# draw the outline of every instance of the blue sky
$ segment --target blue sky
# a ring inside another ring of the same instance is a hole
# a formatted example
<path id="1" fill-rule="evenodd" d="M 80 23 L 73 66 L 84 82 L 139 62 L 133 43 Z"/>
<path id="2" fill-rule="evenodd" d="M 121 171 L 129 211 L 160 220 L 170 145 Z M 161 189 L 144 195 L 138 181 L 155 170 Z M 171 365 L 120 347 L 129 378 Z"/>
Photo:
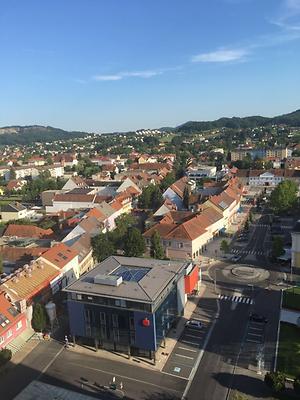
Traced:
<path id="1" fill-rule="evenodd" d="M 241 116 L 257 114 L 269 116 L 292 111 L 300 107 L 300 0 L 68 0 L 1 0 L 0 15 L 0 126 L 34 124 L 50 125 L 67 129 L 101 132 L 167 126 L 175 126 L 188 120 L 207 120 L 225 116 Z"/>

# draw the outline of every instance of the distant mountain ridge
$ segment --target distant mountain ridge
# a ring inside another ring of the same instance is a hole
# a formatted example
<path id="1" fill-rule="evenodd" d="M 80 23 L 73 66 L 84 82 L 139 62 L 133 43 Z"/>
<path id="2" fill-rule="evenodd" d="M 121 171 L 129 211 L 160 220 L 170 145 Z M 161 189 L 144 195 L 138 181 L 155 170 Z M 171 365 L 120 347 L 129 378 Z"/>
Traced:
<path id="1" fill-rule="evenodd" d="M 69 139 L 73 137 L 83 137 L 89 134 L 88 132 L 66 131 L 62 129 L 49 126 L 32 125 L 28 126 L 16 126 L 0 127 L 0 145 L 21 145 L 30 144 L 34 142 L 52 142 L 58 140 L 65 140 Z"/>
<path id="2" fill-rule="evenodd" d="M 282 124 L 295 127 L 300 127 L 300 109 L 293 112 L 273 117 L 254 116 L 242 117 L 231 117 L 233 118 L 224 117 L 217 120 L 211 121 L 190 121 L 178 126 L 173 130 L 176 132 L 191 133 L 199 131 L 204 131 L 214 129 L 219 129 L 224 127 L 233 129 L 248 128 L 253 128 L 261 126 L 268 126 L 276 124 L 278 125 Z"/>

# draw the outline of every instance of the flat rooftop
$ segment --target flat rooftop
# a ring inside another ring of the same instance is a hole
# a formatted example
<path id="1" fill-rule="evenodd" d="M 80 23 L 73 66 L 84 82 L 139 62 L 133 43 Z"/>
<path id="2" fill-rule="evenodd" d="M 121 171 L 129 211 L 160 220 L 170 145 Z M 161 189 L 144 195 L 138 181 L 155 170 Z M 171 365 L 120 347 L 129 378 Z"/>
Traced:
<path id="1" fill-rule="evenodd" d="M 177 262 L 133 257 L 111 256 L 99 264 L 93 269 L 65 288 L 64 291 L 99 296 L 151 303 L 157 299 L 167 286 L 171 284 L 174 280 L 177 282 L 179 275 L 183 274 L 185 269 L 189 264 L 189 262 Z M 112 281 L 117 281 L 118 279 L 120 283 L 113 285 Z M 101 276 L 101 280 L 96 278 Z M 104 281 L 107 277 L 107 282 Z"/>

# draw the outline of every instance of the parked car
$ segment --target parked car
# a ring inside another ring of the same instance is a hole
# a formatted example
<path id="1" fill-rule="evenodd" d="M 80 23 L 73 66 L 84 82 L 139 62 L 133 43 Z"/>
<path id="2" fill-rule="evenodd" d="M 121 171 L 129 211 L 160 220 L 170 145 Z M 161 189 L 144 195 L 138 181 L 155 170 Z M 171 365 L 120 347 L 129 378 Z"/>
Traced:
<path id="1" fill-rule="evenodd" d="M 252 321 L 256 322 L 267 323 L 268 321 L 266 317 L 262 315 L 255 313 L 250 313 L 249 318 Z"/>
<path id="2" fill-rule="evenodd" d="M 241 256 L 239 255 L 236 255 L 232 256 L 229 260 L 233 262 L 238 262 L 240 260 Z"/>
<path id="3" fill-rule="evenodd" d="M 187 321 L 185 325 L 187 327 L 195 329 L 200 329 L 202 328 L 202 324 L 201 321 L 190 319 L 192 320 Z"/>

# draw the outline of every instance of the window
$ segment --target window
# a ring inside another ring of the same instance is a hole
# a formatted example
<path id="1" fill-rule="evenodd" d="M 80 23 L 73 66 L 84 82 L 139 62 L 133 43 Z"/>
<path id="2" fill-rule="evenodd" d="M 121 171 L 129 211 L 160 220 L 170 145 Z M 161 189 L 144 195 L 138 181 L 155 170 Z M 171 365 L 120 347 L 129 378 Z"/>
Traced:
<path id="1" fill-rule="evenodd" d="M 9 330 L 7 333 L 7 337 L 6 335 L 7 339 L 11 337 L 13 333 L 12 334 L 12 330 Z"/>
<path id="2" fill-rule="evenodd" d="M 112 326 L 116 328 L 118 327 L 118 316 L 117 314 L 113 314 L 112 317 Z"/>
<path id="3" fill-rule="evenodd" d="M 134 322 L 134 318 L 132 317 L 129 318 L 129 323 L 130 329 L 134 329 L 135 327 Z"/>
<path id="4" fill-rule="evenodd" d="M 106 324 L 106 317 L 104 312 L 100 312 L 100 323 L 104 325 Z"/>
<path id="5" fill-rule="evenodd" d="M 19 321 L 17 324 L 16 330 L 17 330 L 21 329 L 22 325 L 22 321 Z"/>
<path id="6" fill-rule="evenodd" d="M 4 341 L 4 337 L 2 336 L 0 336 L 0 343 L 1 345 Z"/>
<path id="7" fill-rule="evenodd" d="M 183 243 L 179 243 L 178 246 L 179 248 L 183 248 Z"/>
<path id="8" fill-rule="evenodd" d="M 81 294 L 77 294 L 77 300 L 82 300 L 82 295 Z"/>

